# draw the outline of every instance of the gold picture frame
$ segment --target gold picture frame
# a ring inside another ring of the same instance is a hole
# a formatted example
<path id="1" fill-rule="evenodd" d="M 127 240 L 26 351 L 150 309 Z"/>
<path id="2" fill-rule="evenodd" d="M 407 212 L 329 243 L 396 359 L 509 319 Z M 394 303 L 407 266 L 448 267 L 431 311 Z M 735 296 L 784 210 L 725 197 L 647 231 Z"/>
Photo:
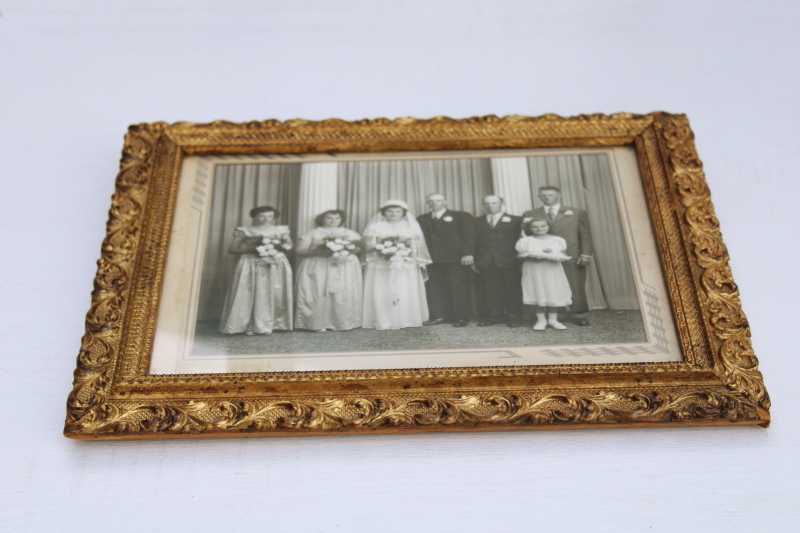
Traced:
<path id="1" fill-rule="evenodd" d="M 431 119 L 288 121 L 138 124 L 128 128 L 109 217 L 67 411 L 64 435 L 76 439 L 101 439 L 523 429 L 744 424 L 768 426 L 770 402 L 750 342 L 750 330 L 742 309 L 687 117 L 659 112 L 646 115 L 620 113 L 611 115 L 478 117 L 460 120 L 438 117 Z M 682 361 L 661 362 L 306 371 L 170 374 L 148 373 L 183 162 L 191 156 L 429 152 L 633 146 Z"/>

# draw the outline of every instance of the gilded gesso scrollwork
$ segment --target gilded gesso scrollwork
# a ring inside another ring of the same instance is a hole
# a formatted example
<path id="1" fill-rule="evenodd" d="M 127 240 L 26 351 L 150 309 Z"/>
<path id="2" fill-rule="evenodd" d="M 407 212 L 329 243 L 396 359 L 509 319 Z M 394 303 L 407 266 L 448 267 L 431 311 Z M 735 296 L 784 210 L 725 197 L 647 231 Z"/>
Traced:
<path id="1" fill-rule="evenodd" d="M 750 332 L 746 317 L 742 311 L 738 288 L 732 278 L 727 250 L 722 240 L 718 222 L 710 198 L 710 194 L 694 144 L 692 132 L 685 116 L 671 116 L 668 120 L 659 121 L 663 140 L 668 150 L 676 191 L 685 209 L 686 226 L 691 236 L 692 252 L 701 273 L 699 280 L 701 288 L 700 295 L 705 298 L 702 304 L 707 312 L 707 322 L 713 335 L 718 341 L 718 356 L 715 360 L 715 371 L 723 377 L 726 385 L 765 409 L 769 409 L 770 403 L 750 340 Z"/>
<path id="2" fill-rule="evenodd" d="M 73 390 L 68 399 L 65 436 L 84 439 L 197 435 L 258 434 L 391 430 L 498 429 L 574 426 L 749 423 L 768 424 L 769 400 L 749 340 L 749 329 L 740 304 L 702 170 L 685 116 L 657 113 L 651 115 L 496 117 L 346 121 L 341 120 L 194 124 L 148 124 L 132 126 L 126 136 L 121 165 L 78 360 Z M 147 376 L 145 372 L 168 225 L 150 218 L 169 203 L 168 186 L 152 192 L 156 171 L 174 189 L 179 173 L 179 160 L 162 154 L 256 153 L 281 152 L 620 145 L 636 142 L 645 177 L 660 174 L 669 190 L 656 191 L 654 180 L 646 185 L 660 243 L 672 245 L 663 259 L 686 357 L 684 364 L 582 365 L 559 369 L 513 368 L 442 369 L 440 384 L 411 386 L 407 378 L 437 377 L 437 369 L 356 372 L 352 384 L 342 372 L 297 375 L 209 376 L 204 389 L 204 376 Z M 283 382 L 287 385 L 277 393 L 261 390 L 253 384 Z M 308 380 L 316 387 L 292 394 L 292 381 Z M 668 207 L 673 195 L 680 199 L 680 209 Z M 525 377 L 540 376 L 535 385 L 525 385 Z M 155 230 L 144 231 L 149 221 Z M 697 340 L 705 334 L 706 346 Z M 680 245 L 689 252 L 681 257 Z"/>
<path id="3" fill-rule="evenodd" d="M 77 360 L 77 368 L 74 373 L 74 385 L 67 404 L 67 432 L 107 419 L 108 414 L 108 394 L 114 367 L 118 357 L 121 334 L 121 323 L 129 290 L 129 283 L 136 265 L 135 260 L 143 218 L 143 208 L 154 163 L 153 158 L 158 138 L 167 125 L 162 123 L 131 127 L 125 138 L 123 153 L 107 224 L 107 234 L 102 244 L 101 254 L 91 296 L 92 302 L 86 318 L 86 328 Z"/>
<path id="4" fill-rule="evenodd" d="M 761 420 L 754 406 L 724 391 L 707 390 L 703 391 L 679 390 L 672 393 L 661 391 L 605 392 L 586 394 L 580 391 L 567 391 L 551 394 L 474 395 L 413 397 L 343 398 L 299 400 L 188 401 L 184 403 L 142 404 L 127 402 L 109 405 L 102 416 L 87 421 L 86 427 L 97 437 L 142 433 L 214 434 L 227 433 L 241 434 L 298 430 L 313 432 L 340 430 L 368 431 L 382 429 L 462 428 L 511 429 L 538 426 L 638 425 L 675 422 L 716 423 Z"/>

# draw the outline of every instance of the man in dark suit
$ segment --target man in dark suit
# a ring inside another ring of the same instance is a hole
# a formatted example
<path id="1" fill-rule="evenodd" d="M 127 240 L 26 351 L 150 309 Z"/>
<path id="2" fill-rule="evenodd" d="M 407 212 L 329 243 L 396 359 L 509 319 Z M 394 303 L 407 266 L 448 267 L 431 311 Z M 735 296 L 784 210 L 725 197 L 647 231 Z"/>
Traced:
<path id="1" fill-rule="evenodd" d="M 567 246 L 565 253 L 572 258 L 562 263 L 572 294 L 572 304 L 569 308 L 567 319 L 579 326 L 589 326 L 586 316 L 589 310 L 586 289 L 587 266 L 591 264 L 593 251 L 591 232 L 587 212 L 579 208 L 563 206 L 561 202 L 561 192 L 557 187 L 551 186 L 539 187 L 538 196 L 544 206 L 524 213 L 523 218 L 533 217 L 547 219 L 550 223 L 552 233 L 565 239 Z"/>
<path id="2" fill-rule="evenodd" d="M 471 275 L 470 268 L 473 263 L 475 243 L 475 230 L 473 218 L 469 213 L 447 209 L 447 200 L 443 194 L 434 193 L 427 196 L 426 202 L 431 212 L 417 218 L 425 238 L 433 262 L 427 266 L 429 278 L 425 285 L 430 318 L 424 325 L 433 325 L 443 323 L 448 318 L 455 318 L 454 327 L 463 327 L 469 324 L 471 316 L 470 287 Z"/>
<path id="3" fill-rule="evenodd" d="M 521 327 L 522 312 L 521 263 L 517 260 L 516 243 L 520 237 L 522 217 L 505 214 L 503 198 L 491 195 L 482 199 L 486 215 L 475 218 L 476 235 L 477 233 L 474 270 L 480 274 L 481 290 L 483 298 L 482 318 L 478 326 L 488 326 L 504 319 L 509 327 Z"/>

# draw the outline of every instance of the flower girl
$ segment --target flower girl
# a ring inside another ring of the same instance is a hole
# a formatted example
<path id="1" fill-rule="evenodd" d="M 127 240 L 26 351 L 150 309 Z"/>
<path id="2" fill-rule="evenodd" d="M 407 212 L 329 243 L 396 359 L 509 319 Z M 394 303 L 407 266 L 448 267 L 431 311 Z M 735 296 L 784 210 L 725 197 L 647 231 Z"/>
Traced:
<path id="1" fill-rule="evenodd" d="M 560 237 L 550 234 L 550 225 L 546 219 L 534 218 L 523 224 L 526 235 L 517 242 L 516 247 L 519 259 L 524 260 L 522 277 L 523 303 L 535 306 L 537 321 L 533 327 L 536 331 L 544 330 L 548 325 L 557 330 L 562 330 L 567 328 L 557 320 L 558 309 L 572 304 L 572 294 L 561 263 L 570 259 L 564 252 L 567 247 L 566 241 Z"/>

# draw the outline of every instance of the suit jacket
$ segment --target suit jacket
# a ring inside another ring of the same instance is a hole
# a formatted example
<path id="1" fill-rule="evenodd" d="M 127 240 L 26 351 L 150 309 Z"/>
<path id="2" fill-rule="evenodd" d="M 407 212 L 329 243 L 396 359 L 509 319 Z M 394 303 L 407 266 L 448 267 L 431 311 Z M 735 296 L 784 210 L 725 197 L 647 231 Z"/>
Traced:
<path id="1" fill-rule="evenodd" d="M 550 222 L 552 233 L 565 239 L 567 246 L 565 253 L 572 257 L 572 261 L 577 261 L 580 255 L 592 256 L 593 250 L 591 232 L 587 212 L 582 209 L 562 205 L 554 220 Z M 549 220 L 543 206 L 533 210 L 527 211 L 523 214 L 523 218 L 534 217 Z"/>
<path id="2" fill-rule="evenodd" d="M 522 217 L 505 214 L 492 229 L 485 214 L 475 218 L 476 238 L 475 264 L 479 269 L 488 268 L 493 261 L 501 268 L 520 267 L 515 246 L 520 237 Z"/>
<path id="3" fill-rule="evenodd" d="M 469 213 L 447 209 L 439 220 L 434 220 L 431 213 L 416 217 L 423 232 L 433 263 L 460 263 L 462 256 L 473 256 L 475 248 L 475 229 L 472 217 Z"/>

